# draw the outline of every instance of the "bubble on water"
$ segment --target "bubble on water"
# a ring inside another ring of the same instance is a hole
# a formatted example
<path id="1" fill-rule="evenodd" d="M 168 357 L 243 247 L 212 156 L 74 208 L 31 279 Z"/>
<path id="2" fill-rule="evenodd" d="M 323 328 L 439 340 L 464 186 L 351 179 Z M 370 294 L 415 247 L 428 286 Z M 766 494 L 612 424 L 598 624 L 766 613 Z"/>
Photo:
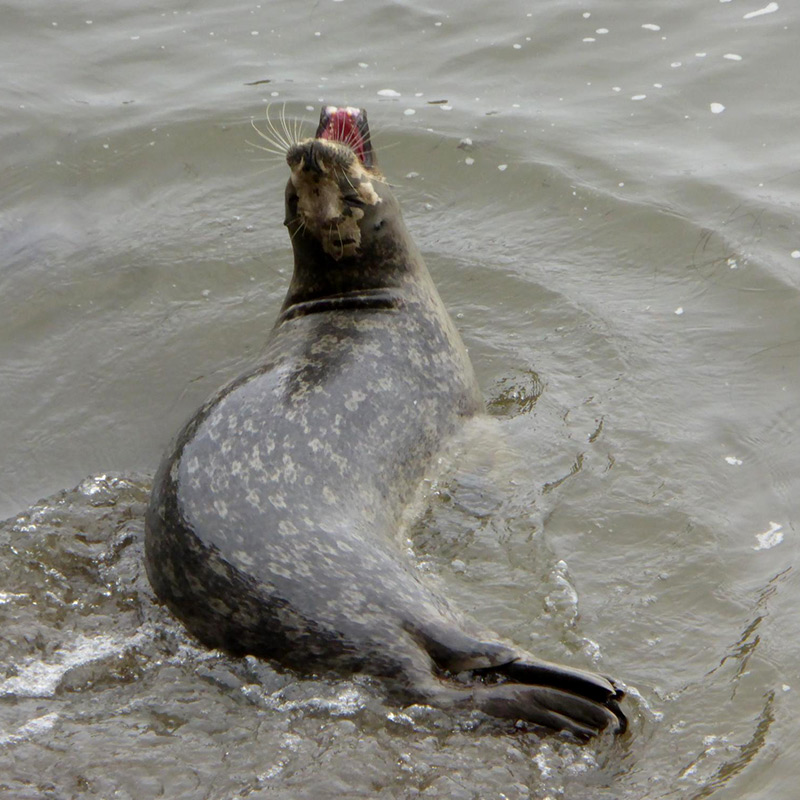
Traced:
<path id="1" fill-rule="evenodd" d="M 352 685 L 348 685 L 343 688 L 321 687 L 319 692 L 311 696 L 304 696 L 294 699 L 283 699 L 284 690 L 280 690 L 272 696 L 270 705 L 282 712 L 302 711 L 307 712 L 323 712 L 336 717 L 349 717 L 353 716 L 366 707 L 367 697 Z M 252 684 L 244 688 L 254 693 L 260 693 L 257 687 Z M 325 693 L 329 689 L 332 693 L 326 697 Z"/>
<path id="2" fill-rule="evenodd" d="M 533 761 L 540 773 L 541 777 L 545 779 L 551 777 L 553 773 L 553 769 L 547 764 L 547 760 L 544 753 L 540 751 L 533 759 Z"/>
<path id="3" fill-rule="evenodd" d="M 4 605 L 15 601 L 29 598 L 29 595 L 25 593 L 20 593 L 8 592 L 0 591 L 0 605 Z"/>
<path id="4" fill-rule="evenodd" d="M 756 551 L 770 549 L 782 543 L 784 538 L 783 529 L 783 525 L 770 520 L 768 530 L 755 535 L 758 544 L 752 547 Z"/>
<path id="5" fill-rule="evenodd" d="M 743 19 L 747 20 L 775 12 L 779 10 L 779 6 L 777 2 L 770 2 L 763 8 L 747 13 L 743 16 Z"/>

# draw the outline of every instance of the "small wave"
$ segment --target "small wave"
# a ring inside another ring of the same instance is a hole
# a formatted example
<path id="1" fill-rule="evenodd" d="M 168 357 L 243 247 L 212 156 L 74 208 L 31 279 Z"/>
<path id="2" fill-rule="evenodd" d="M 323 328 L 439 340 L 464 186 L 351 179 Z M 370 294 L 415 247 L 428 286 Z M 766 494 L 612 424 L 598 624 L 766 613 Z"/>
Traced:
<path id="1" fill-rule="evenodd" d="M 71 669 L 104 659 L 110 655 L 121 654 L 139 639 L 139 635 L 124 640 L 117 637 L 102 634 L 94 637 L 79 636 L 69 646 L 59 650 L 51 661 L 31 660 L 19 668 L 18 674 L 5 679 L 0 684 L 0 696 L 33 697 L 52 697 L 58 689 L 64 677 Z"/>

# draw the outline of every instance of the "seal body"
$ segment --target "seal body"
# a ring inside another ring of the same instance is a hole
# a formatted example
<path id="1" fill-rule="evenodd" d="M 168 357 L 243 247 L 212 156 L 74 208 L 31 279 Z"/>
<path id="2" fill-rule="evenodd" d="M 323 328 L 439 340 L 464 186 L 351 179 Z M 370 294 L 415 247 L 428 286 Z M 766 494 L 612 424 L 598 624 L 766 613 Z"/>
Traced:
<path id="1" fill-rule="evenodd" d="M 363 152 L 343 135 L 319 136 L 293 147 L 286 158 L 293 171 L 286 192 L 287 220 L 296 260 L 290 289 L 259 365 L 211 397 L 180 432 L 158 471 L 146 520 L 146 567 L 156 593 L 204 643 L 236 653 L 266 656 L 297 670 L 365 672 L 386 680 L 390 691 L 405 700 L 432 702 L 449 707 L 476 707 L 500 717 L 519 717 L 584 738 L 609 725 L 624 728 L 617 688 L 604 678 L 539 661 L 482 631 L 425 582 L 401 546 L 398 533 L 403 515 L 433 458 L 466 418 L 482 411 L 482 400 L 465 348 L 402 221 L 398 204 Z M 342 122 L 341 110 L 324 110 L 320 132 L 330 131 L 330 118 Z M 446 677 L 466 670 L 474 683 L 466 688 Z M 344 121 L 362 122 L 363 113 L 347 108 Z M 497 682 L 484 683 L 486 671 L 496 671 Z"/>

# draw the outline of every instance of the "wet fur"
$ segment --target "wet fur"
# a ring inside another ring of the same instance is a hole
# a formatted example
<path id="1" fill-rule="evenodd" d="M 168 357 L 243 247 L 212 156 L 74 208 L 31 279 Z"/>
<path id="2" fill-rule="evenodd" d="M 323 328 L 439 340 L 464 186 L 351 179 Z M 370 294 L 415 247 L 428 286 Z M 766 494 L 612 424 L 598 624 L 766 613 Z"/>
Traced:
<path id="1" fill-rule="evenodd" d="M 366 672 L 384 679 L 391 694 L 402 702 L 425 702 L 452 709 L 479 709 L 498 718 L 525 720 L 584 740 L 606 728 L 623 732 L 627 723 L 618 703 L 624 692 L 611 680 L 592 673 L 543 661 L 486 631 L 458 611 L 421 576 L 396 539 L 398 527 L 432 459 L 468 418 L 481 412 L 483 404 L 465 348 L 404 225 L 397 202 L 375 169 L 366 169 L 346 144 L 323 140 L 285 141 L 291 176 L 286 188 L 286 218 L 295 256 L 294 272 L 284 304 L 258 366 L 223 388 L 193 416 L 170 447 L 157 473 L 146 518 L 145 562 L 153 588 L 195 635 L 211 646 L 273 658 L 298 671 Z"/>

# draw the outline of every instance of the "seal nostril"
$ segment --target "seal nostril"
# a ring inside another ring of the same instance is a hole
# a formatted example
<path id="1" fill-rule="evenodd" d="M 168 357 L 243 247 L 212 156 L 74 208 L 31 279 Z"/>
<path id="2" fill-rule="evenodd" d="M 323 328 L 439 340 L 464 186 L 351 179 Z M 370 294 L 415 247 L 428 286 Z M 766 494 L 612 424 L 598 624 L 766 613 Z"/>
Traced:
<path id="1" fill-rule="evenodd" d="M 323 172 L 321 163 L 322 155 L 318 143 L 314 140 L 310 144 L 303 156 L 303 171 L 312 172 L 319 177 Z"/>
<path id="2" fill-rule="evenodd" d="M 381 219 L 374 223 L 374 230 L 377 231 L 381 229 L 384 226 L 385 220 Z"/>

